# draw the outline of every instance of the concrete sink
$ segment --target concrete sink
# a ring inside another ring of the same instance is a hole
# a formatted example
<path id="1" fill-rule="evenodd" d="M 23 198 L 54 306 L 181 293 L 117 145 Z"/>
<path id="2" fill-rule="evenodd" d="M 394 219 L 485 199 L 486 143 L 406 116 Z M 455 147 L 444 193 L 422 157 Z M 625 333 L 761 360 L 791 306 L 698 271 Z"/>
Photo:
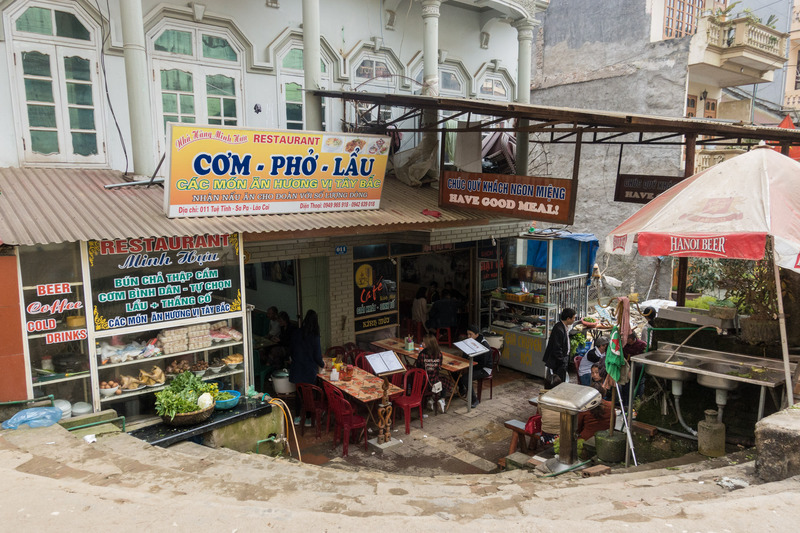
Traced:
<path id="1" fill-rule="evenodd" d="M 698 370 L 715 373 L 712 375 L 701 373 L 697 374 L 697 382 L 703 386 L 719 390 L 734 390 L 739 386 L 740 382 L 735 380 L 727 379 L 723 376 L 727 375 L 731 372 L 741 372 L 741 366 L 728 363 L 712 362 L 702 362 L 697 366 Z"/>
<path id="2" fill-rule="evenodd" d="M 669 358 L 668 367 L 648 364 L 645 364 L 645 372 L 653 376 L 669 380 L 688 381 L 694 379 L 694 374 L 681 369 L 682 366 L 694 366 L 696 363 L 693 359 L 685 357 L 679 354 L 672 355 L 672 350 L 666 351 L 657 350 L 643 355 L 646 360 L 663 363 Z"/>

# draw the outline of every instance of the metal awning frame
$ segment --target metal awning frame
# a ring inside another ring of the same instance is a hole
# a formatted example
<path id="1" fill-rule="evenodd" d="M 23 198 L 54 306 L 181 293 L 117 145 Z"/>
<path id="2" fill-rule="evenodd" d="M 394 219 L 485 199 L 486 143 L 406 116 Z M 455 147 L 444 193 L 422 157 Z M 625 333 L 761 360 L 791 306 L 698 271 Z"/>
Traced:
<path id="1" fill-rule="evenodd" d="M 733 146 L 752 147 L 762 140 L 779 145 L 783 148 L 800 145 L 800 130 L 795 130 L 705 119 L 677 118 L 564 108 L 478 100 L 471 99 L 326 90 L 315 90 L 314 94 L 321 97 L 337 98 L 347 102 L 371 103 L 376 107 L 390 107 L 406 109 L 401 116 L 388 122 L 400 132 L 457 132 L 496 131 L 544 133 L 536 142 L 559 144 L 597 144 L 679 146 L 690 144 L 728 147 Z M 442 118 L 425 126 L 410 127 L 401 125 L 411 119 L 421 118 L 424 110 L 452 111 L 456 114 Z M 446 122 L 466 115 L 469 123 L 473 115 L 490 118 L 469 126 L 446 127 Z M 516 119 L 512 126 L 496 126 L 500 121 Z M 527 120 L 527 126 L 519 125 Z"/>

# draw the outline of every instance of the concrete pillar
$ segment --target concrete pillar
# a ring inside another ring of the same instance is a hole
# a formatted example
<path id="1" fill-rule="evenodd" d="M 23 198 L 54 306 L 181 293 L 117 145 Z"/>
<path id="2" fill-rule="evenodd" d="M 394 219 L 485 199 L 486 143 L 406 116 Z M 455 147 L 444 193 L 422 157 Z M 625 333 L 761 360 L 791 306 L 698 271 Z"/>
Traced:
<path id="1" fill-rule="evenodd" d="M 303 26 L 303 56 L 305 100 L 305 126 L 308 130 L 321 131 L 323 119 L 322 112 L 322 101 L 320 97 L 310 94 L 311 90 L 322 88 L 321 75 L 320 19 L 319 10 L 319 0 L 303 0 L 302 6 Z"/>
<path id="2" fill-rule="evenodd" d="M 439 96 L 439 81 L 438 70 L 439 54 L 438 25 L 440 13 L 441 0 L 422 0 L 423 36 L 423 95 L 434 96 Z M 437 145 L 437 137 L 436 132 L 424 132 L 422 138 L 422 147 L 426 152 L 431 149 L 435 150 Z M 423 114 L 423 126 L 434 124 L 438 117 L 436 110 L 425 110 Z"/>
<path id="3" fill-rule="evenodd" d="M 512 24 L 517 31 L 518 47 L 517 103 L 530 103 L 530 89 L 533 31 L 536 22 L 528 19 L 523 19 Z M 528 133 L 519 131 L 517 135 L 516 152 L 516 175 L 528 175 L 529 149 Z M 529 121 L 520 119 L 519 124 L 520 128 L 527 128 Z"/>
<path id="4" fill-rule="evenodd" d="M 133 171 L 135 175 L 148 176 L 154 174 L 156 163 L 153 148 L 154 131 L 151 118 L 153 112 L 150 101 L 150 94 L 148 84 L 149 77 L 148 72 L 141 0 L 121 0 L 120 4 L 124 55 L 131 135 Z"/>

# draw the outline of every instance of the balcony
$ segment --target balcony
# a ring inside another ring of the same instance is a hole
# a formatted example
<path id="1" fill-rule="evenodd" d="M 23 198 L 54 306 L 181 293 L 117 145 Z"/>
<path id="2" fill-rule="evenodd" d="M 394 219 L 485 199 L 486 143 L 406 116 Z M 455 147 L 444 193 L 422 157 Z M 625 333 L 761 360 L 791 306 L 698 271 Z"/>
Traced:
<path id="1" fill-rule="evenodd" d="M 700 172 L 720 163 L 746 152 L 742 149 L 722 148 L 718 148 L 716 149 L 702 149 L 698 151 L 696 159 L 695 172 Z"/>
<path id="2" fill-rule="evenodd" d="M 716 21 L 709 17 L 704 17 L 699 20 L 697 32 L 691 41 L 689 59 L 689 71 L 692 81 L 720 87 L 728 87 L 773 81 L 773 71 L 782 68 L 786 61 L 786 54 L 788 35 L 753 21 L 748 16 L 725 21 Z"/>

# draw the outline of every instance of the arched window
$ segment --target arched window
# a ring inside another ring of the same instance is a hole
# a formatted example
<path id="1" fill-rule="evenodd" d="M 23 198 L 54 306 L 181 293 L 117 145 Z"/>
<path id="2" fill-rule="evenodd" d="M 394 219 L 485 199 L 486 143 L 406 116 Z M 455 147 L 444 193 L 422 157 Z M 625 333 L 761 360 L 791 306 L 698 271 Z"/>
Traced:
<path id="1" fill-rule="evenodd" d="M 508 101 L 510 100 L 510 91 L 507 85 L 503 79 L 499 77 L 490 76 L 486 76 L 479 85 L 478 94 L 479 98 Z"/>
<path id="2" fill-rule="evenodd" d="M 21 144 L 21 159 L 28 163 L 59 163 L 102 164 L 106 162 L 105 143 L 100 92 L 100 71 L 98 61 L 99 29 L 90 17 L 72 4 L 44 2 L 22 2 L 17 8 L 6 12 L 13 56 L 11 78 L 15 81 L 14 94 L 17 105 L 13 106 L 18 122 L 22 126 Z"/>
<path id="3" fill-rule="evenodd" d="M 439 91 L 441 95 L 462 97 L 466 97 L 466 91 L 467 83 L 461 71 L 453 65 L 440 65 L 439 70 Z M 413 89 L 413 94 L 421 94 L 423 82 L 423 69 L 420 67 L 415 77 L 415 81 Z"/>
<path id="4" fill-rule="evenodd" d="M 160 139 L 165 139 L 166 126 L 169 122 L 233 126 L 242 125 L 242 71 L 241 62 L 243 50 L 236 40 L 226 31 L 199 25 L 174 21 L 162 23 L 149 33 L 149 40 L 155 84 L 153 88 Z"/>
<path id="5" fill-rule="evenodd" d="M 305 129 L 306 112 L 304 94 L 303 50 L 301 42 L 293 40 L 278 53 L 280 68 L 279 77 L 281 106 L 280 113 L 281 127 L 288 129 L 301 130 Z M 323 88 L 329 87 L 330 83 L 329 68 L 322 58 L 320 64 Z M 322 122 L 323 130 L 327 130 L 328 116 L 328 111 L 325 99 L 322 98 Z"/>
<path id="6" fill-rule="evenodd" d="M 358 57 L 354 63 L 353 80 L 354 89 L 365 91 L 391 93 L 396 92 L 398 73 L 389 58 L 380 53 L 368 52 Z M 355 107 L 356 116 L 354 121 L 358 124 L 377 121 L 388 122 L 393 119 L 393 108 L 386 106 L 377 108 L 367 103 L 357 103 Z"/>

